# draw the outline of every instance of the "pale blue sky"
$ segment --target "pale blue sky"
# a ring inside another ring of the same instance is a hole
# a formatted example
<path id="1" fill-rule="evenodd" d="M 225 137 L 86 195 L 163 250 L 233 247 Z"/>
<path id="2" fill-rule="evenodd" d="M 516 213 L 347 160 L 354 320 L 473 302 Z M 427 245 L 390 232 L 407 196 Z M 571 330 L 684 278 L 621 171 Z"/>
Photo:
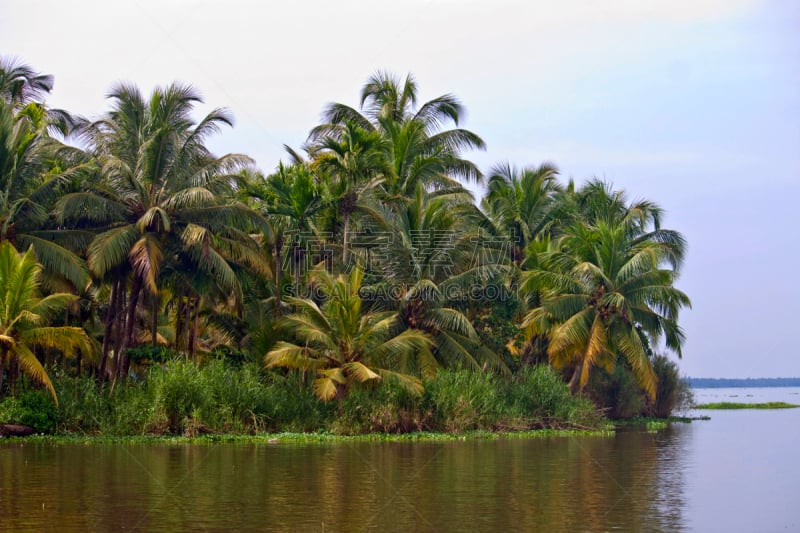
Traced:
<path id="1" fill-rule="evenodd" d="M 255 157 L 260 168 L 269 171 L 278 163 L 283 142 L 298 147 L 328 101 L 356 104 L 359 87 L 375 69 L 415 73 L 423 101 L 449 91 L 461 97 L 469 112 L 465 125 L 486 139 L 489 149 L 472 157 L 484 169 L 506 158 L 519 166 L 554 160 L 565 178 L 602 177 L 627 190 L 630 197 L 657 200 L 667 211 L 666 225 L 685 233 L 691 248 L 679 286 L 691 296 L 695 307 L 681 319 L 688 336 L 681 368 L 685 375 L 729 377 L 800 376 L 800 351 L 795 340 L 796 308 L 800 300 L 800 242 L 795 225 L 800 187 L 800 3 L 793 0 L 579 1 L 544 2 L 501 0 L 476 2 L 448 0 L 297 2 L 150 0 L 107 2 L 39 0 L 4 0 L 0 6 L 0 54 L 17 56 L 40 71 L 53 74 L 57 83 L 48 103 L 92 117 L 106 109 L 104 94 L 115 80 L 131 80 L 145 90 L 177 80 L 191 82 L 204 93 L 209 107 L 228 106 L 237 117 L 237 127 L 212 141 L 217 152 L 239 151 Z"/>

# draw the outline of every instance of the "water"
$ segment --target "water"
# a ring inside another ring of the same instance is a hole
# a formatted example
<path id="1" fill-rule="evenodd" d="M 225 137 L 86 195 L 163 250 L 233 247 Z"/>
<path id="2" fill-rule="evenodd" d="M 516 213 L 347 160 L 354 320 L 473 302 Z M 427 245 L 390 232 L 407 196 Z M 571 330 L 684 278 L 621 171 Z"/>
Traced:
<path id="1" fill-rule="evenodd" d="M 622 431 L 613 437 L 594 437 L 410 443 L 156 445 L 57 445 L 0 443 L 0 531 L 542 531 L 759 531 L 800 531 L 800 460 L 797 453 L 800 434 L 800 409 L 773 411 L 707 411 L 713 420 L 676 425 L 660 432 Z M 697 393 L 699 401 L 746 401 L 786 401 L 800 403 L 800 389 L 733 389 L 739 398 L 708 399 L 705 395 L 726 393 L 705 388 Z"/>

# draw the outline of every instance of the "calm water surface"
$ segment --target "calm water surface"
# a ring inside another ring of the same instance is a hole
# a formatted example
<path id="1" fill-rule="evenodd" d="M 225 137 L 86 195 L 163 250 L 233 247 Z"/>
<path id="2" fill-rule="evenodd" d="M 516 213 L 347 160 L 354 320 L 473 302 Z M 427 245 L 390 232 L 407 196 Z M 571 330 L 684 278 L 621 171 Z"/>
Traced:
<path id="1" fill-rule="evenodd" d="M 422 443 L 269 444 L 163 445 L 57 445 L 0 443 L 0 531 L 570 531 L 800 531 L 800 409 L 773 411 L 708 411 L 713 420 L 676 425 L 660 432 L 622 431 L 615 436 Z M 800 389 L 705 389 L 697 391 L 698 401 L 785 401 L 800 403 Z"/>

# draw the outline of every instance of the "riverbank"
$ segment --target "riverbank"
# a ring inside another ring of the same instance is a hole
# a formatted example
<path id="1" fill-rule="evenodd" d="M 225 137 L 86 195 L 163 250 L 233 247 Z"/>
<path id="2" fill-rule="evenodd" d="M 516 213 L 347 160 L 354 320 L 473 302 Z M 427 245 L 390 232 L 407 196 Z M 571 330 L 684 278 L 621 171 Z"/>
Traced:
<path id="1" fill-rule="evenodd" d="M 560 376 L 547 366 L 530 368 L 511 378 L 469 371 L 441 371 L 424 382 L 424 392 L 415 395 L 396 383 L 387 381 L 376 386 L 354 387 L 339 401 L 323 402 L 316 398 L 301 374 L 263 373 L 257 364 L 233 366 L 215 360 L 202 366 L 173 360 L 162 367 L 153 367 L 136 378 L 110 386 L 86 377 L 79 378 L 55 374 L 54 381 L 60 403 L 57 407 L 43 390 L 28 390 L 0 401 L 0 422 L 29 425 L 39 433 L 61 436 L 86 435 L 100 437 L 202 437 L 206 435 L 315 434 L 347 435 L 428 433 L 463 434 L 471 431 L 510 432 L 537 430 L 603 430 L 607 421 L 588 399 L 572 396 Z"/>
<path id="2" fill-rule="evenodd" d="M 462 433 L 416 432 L 400 434 L 374 433 L 355 435 L 338 435 L 324 432 L 316 433 L 269 433 L 253 435 L 240 435 L 228 434 L 191 437 L 179 436 L 110 436 L 68 435 L 34 435 L 27 437 L 12 437 L 0 438 L 0 443 L 51 444 L 111 444 L 196 445 L 221 443 L 232 444 L 326 444 L 356 442 L 422 442 L 542 438 L 582 436 L 591 437 L 612 437 L 615 433 L 611 424 L 599 429 L 544 429 L 511 432 L 507 431 L 497 432 L 477 430 Z"/>

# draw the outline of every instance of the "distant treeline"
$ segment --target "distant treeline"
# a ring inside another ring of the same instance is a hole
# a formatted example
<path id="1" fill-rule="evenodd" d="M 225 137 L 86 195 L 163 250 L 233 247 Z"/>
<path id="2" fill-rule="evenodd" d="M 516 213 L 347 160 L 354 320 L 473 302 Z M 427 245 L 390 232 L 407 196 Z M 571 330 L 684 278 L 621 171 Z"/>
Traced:
<path id="1" fill-rule="evenodd" d="M 742 387 L 800 387 L 800 378 L 795 377 L 793 378 L 737 378 L 733 379 L 729 378 L 686 378 L 687 383 L 693 388 L 719 388 Z"/>

